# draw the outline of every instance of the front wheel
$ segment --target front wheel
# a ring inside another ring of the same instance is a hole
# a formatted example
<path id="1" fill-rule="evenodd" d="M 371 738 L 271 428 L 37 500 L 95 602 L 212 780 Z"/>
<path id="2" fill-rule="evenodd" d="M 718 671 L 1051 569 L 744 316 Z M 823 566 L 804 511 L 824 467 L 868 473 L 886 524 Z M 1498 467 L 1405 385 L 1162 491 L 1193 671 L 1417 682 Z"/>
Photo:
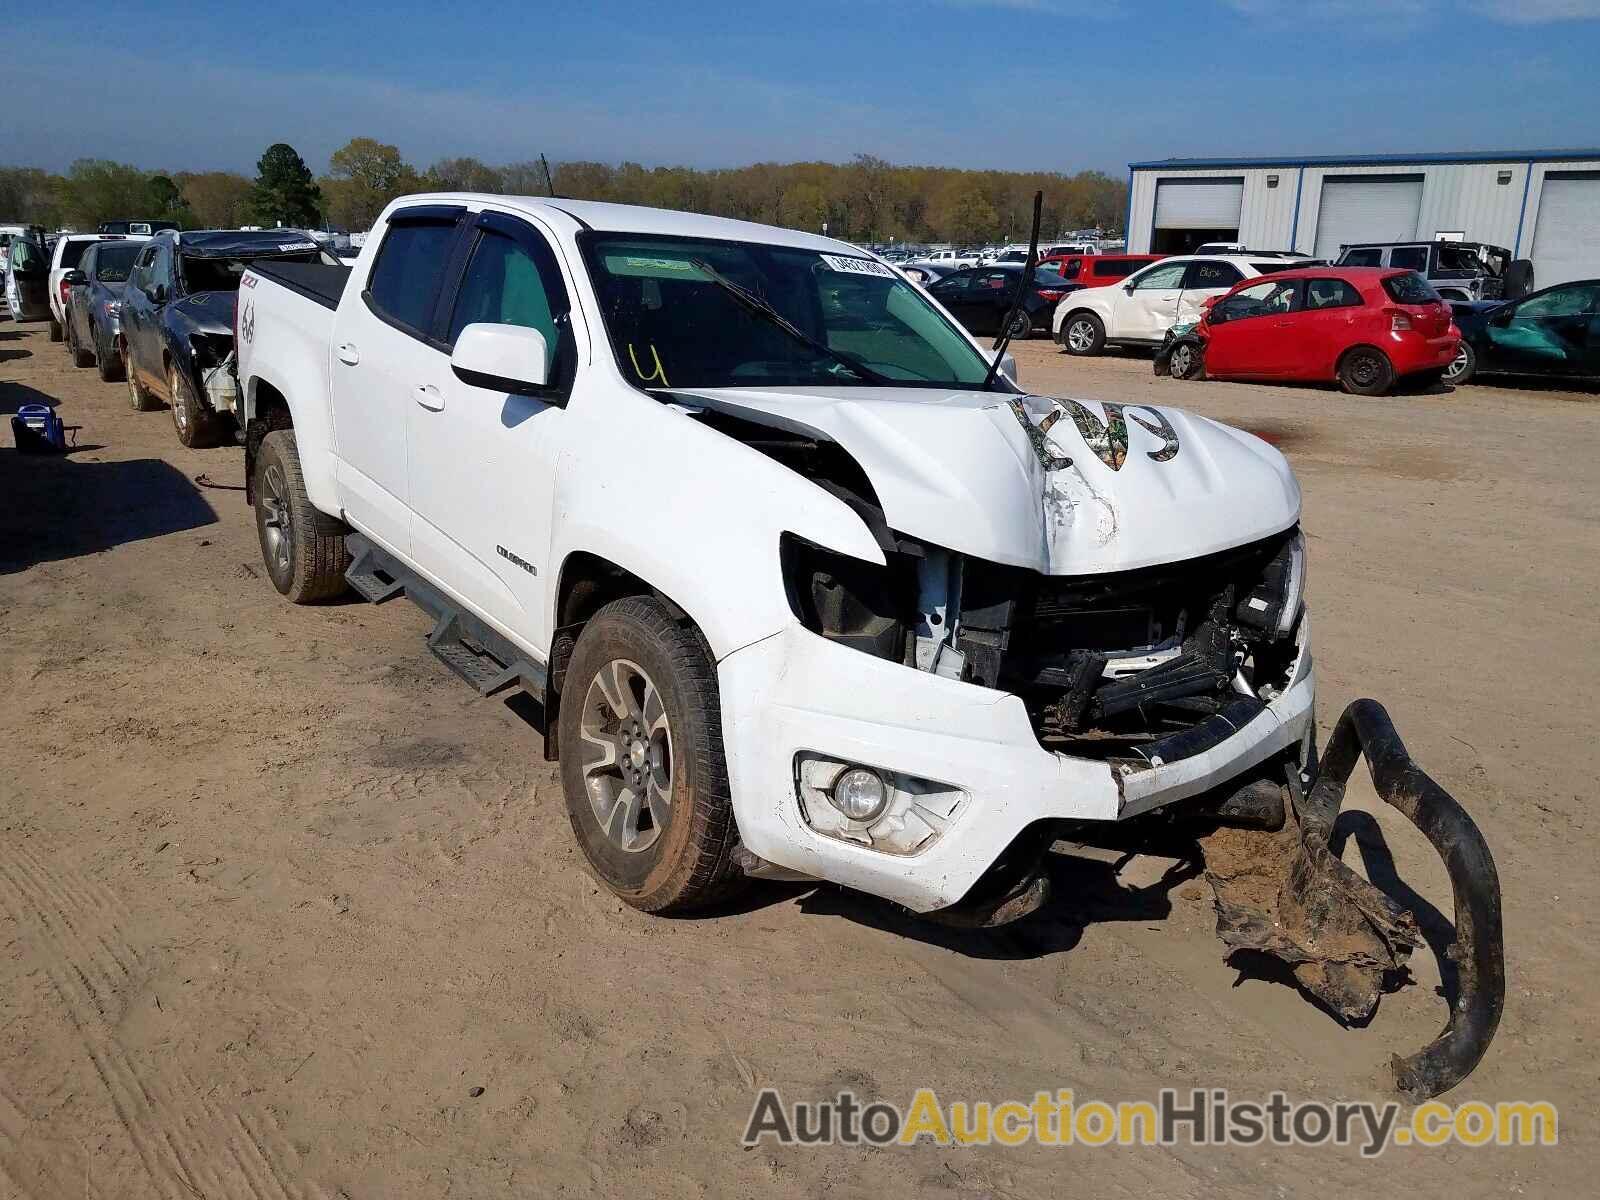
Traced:
<path id="1" fill-rule="evenodd" d="M 714 663 L 698 631 L 653 597 L 629 597 L 606 606 L 583 627 L 566 672 L 558 714 L 563 788 L 573 832 L 594 873 L 620 899 L 644 912 L 675 913 L 706 907 L 738 892 L 746 880 L 732 861 L 738 840 L 723 749 L 718 686 Z"/>
<path id="2" fill-rule="evenodd" d="M 103 345 L 99 337 L 91 326 L 91 339 L 93 343 L 95 363 L 99 377 L 103 382 L 115 382 L 121 380 L 125 374 L 124 361 L 114 340 L 108 347 Z"/>
<path id="3" fill-rule="evenodd" d="M 55 319 L 53 315 L 48 318 L 49 341 L 55 343 L 63 342 L 64 332 L 62 324 Z"/>
<path id="4" fill-rule="evenodd" d="M 1188 342 L 1181 342 L 1173 348 L 1169 360 L 1169 368 L 1171 377 L 1182 380 L 1200 379 L 1203 374 L 1203 355 L 1199 348 Z"/>
<path id="5" fill-rule="evenodd" d="M 1472 381 L 1477 369 L 1477 358 L 1475 350 L 1468 342 L 1461 341 L 1457 355 L 1443 374 L 1443 381 L 1452 386 L 1462 386 Z"/>
<path id="6" fill-rule="evenodd" d="M 1338 378 L 1345 390 L 1353 394 L 1365 396 L 1382 396 L 1391 389 L 1395 380 L 1395 373 L 1389 358 L 1381 351 L 1371 347 L 1356 347 L 1345 354 L 1338 367 Z"/>
<path id="7" fill-rule="evenodd" d="M 1062 331 L 1062 344 L 1069 354 L 1076 356 L 1097 356 L 1104 348 L 1105 332 L 1103 323 L 1093 313 L 1081 312 L 1069 315 Z"/>
<path id="8" fill-rule="evenodd" d="M 320 512 L 311 502 L 306 491 L 292 428 L 269 432 L 262 441 L 256 462 L 254 488 L 256 522 L 264 563 L 275 588 L 293 603 L 308 604 L 336 597 L 346 590 L 345 572 L 349 561 L 344 538 L 347 530 L 343 523 Z"/>
<path id="9" fill-rule="evenodd" d="M 181 371 L 174 364 L 169 366 L 168 381 L 174 425 L 180 443 L 189 448 L 199 448 L 215 444 L 218 423 L 216 418 L 196 395 Z"/>

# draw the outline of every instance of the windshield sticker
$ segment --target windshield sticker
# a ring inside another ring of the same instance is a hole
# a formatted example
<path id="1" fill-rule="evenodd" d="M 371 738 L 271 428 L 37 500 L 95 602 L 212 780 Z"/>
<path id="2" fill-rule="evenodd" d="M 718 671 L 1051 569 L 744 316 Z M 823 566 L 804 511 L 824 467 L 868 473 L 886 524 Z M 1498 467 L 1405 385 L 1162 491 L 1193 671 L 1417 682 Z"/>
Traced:
<path id="1" fill-rule="evenodd" d="M 293 252 L 317 250 L 316 242 L 306 241 L 304 242 L 282 243 L 278 245 L 279 252 Z"/>
<path id="2" fill-rule="evenodd" d="M 604 256 L 605 269 L 613 276 L 655 279 L 705 281 L 705 276 L 689 260 L 651 256 L 615 254 Z"/>
<path id="3" fill-rule="evenodd" d="M 842 273 L 884 277 L 892 279 L 897 277 L 891 268 L 875 260 L 834 255 L 822 254 L 820 258 L 831 270 Z"/>
<path id="4" fill-rule="evenodd" d="M 670 387 L 658 352 L 652 343 L 648 348 L 654 367 L 649 375 L 640 365 L 639 359 L 631 342 L 628 347 L 628 353 L 634 369 L 642 385 L 648 385 L 658 381 L 662 387 Z"/>

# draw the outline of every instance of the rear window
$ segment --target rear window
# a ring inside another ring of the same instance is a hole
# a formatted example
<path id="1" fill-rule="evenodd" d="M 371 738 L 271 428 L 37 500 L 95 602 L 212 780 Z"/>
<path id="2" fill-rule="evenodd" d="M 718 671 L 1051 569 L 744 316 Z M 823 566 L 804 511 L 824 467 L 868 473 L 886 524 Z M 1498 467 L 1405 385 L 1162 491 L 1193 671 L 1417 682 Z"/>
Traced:
<path id="1" fill-rule="evenodd" d="M 1427 272 L 1429 256 L 1427 247 L 1397 247 L 1391 251 L 1389 265 L 1395 268 L 1423 272 Z"/>
<path id="2" fill-rule="evenodd" d="M 102 244 L 97 248 L 93 262 L 94 277 L 101 282 L 126 282 L 139 250 L 138 243 Z"/>
<path id="3" fill-rule="evenodd" d="M 1440 297 L 1425 278 L 1413 271 L 1384 278 L 1382 284 L 1386 293 L 1397 303 L 1414 305 L 1440 302 Z"/>
<path id="4" fill-rule="evenodd" d="M 373 268 L 368 287 L 371 303 L 383 316 L 418 333 L 426 333 L 433 305 L 446 264 L 445 260 L 456 233 L 456 222 L 452 219 L 447 221 L 408 222 L 391 225 Z"/>

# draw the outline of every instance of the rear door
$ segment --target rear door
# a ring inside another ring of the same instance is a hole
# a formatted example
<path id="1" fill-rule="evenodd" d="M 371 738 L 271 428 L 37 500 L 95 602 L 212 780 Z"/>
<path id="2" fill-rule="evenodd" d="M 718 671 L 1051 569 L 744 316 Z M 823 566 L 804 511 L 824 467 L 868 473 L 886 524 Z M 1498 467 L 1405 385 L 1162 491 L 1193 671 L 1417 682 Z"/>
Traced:
<path id="1" fill-rule="evenodd" d="M 503 631 L 542 656 L 549 645 L 546 597 L 554 485 L 568 420 L 564 409 L 579 352 L 572 328 L 569 290 L 547 232 L 521 218 L 488 210 L 468 226 L 459 280 L 439 307 L 441 353 L 448 353 L 465 327 L 476 322 L 538 329 L 550 353 L 546 374 L 551 386 L 527 396 L 466 383 L 445 366 L 435 395 L 419 398 L 408 408 L 414 557 L 418 566 L 447 585 Z"/>
<path id="2" fill-rule="evenodd" d="M 1179 302 L 1183 291 L 1183 281 L 1190 264 L 1184 261 L 1160 264 L 1128 280 L 1126 284 L 1113 290 L 1113 320 L 1107 330 L 1108 338 L 1158 342 L 1168 328 L 1177 323 Z"/>
<path id="3" fill-rule="evenodd" d="M 156 290 L 156 263 L 160 247 L 159 243 L 151 243 L 141 252 L 124 292 L 120 320 L 128 373 L 142 382 L 144 378 L 145 344 L 154 328 L 156 313 L 154 294 Z"/>
<path id="4" fill-rule="evenodd" d="M 398 554 L 411 558 L 412 530 L 407 443 L 411 409 L 445 385 L 449 374 L 448 355 L 436 332 L 436 307 L 466 213 L 464 206 L 429 206 L 399 209 L 390 216 L 365 287 L 359 296 L 346 295 L 334 319 L 330 390 L 340 491 L 350 522 Z"/>
<path id="5" fill-rule="evenodd" d="M 975 292 L 977 278 L 981 272 L 972 268 L 954 272 L 931 286 L 929 290 L 960 324 L 972 332 L 981 332 L 974 323 L 977 318 L 977 299 Z"/>
<path id="6" fill-rule="evenodd" d="M 1169 324 L 1193 322 L 1199 319 L 1202 304 L 1207 298 L 1225 293 L 1245 278 L 1244 273 L 1235 265 L 1224 260 L 1198 259 L 1190 262 L 1184 276 L 1182 290 L 1175 307 L 1174 319 L 1158 332 L 1163 333 Z"/>

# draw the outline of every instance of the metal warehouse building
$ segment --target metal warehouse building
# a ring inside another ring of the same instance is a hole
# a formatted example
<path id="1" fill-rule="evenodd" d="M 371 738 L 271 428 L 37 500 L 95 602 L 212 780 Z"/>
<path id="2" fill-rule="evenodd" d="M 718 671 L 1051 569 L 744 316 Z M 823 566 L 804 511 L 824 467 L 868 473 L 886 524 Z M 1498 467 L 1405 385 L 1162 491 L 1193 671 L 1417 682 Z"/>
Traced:
<path id="1" fill-rule="evenodd" d="M 1335 259 L 1342 243 L 1430 239 L 1443 235 L 1503 246 L 1534 262 L 1536 287 L 1582 278 L 1600 278 L 1600 148 L 1587 150 L 1298 158 L 1176 159 L 1131 164 L 1127 231 L 1129 252 L 1182 253 L 1208 241 L 1242 242 L 1252 249 L 1291 249 Z"/>

